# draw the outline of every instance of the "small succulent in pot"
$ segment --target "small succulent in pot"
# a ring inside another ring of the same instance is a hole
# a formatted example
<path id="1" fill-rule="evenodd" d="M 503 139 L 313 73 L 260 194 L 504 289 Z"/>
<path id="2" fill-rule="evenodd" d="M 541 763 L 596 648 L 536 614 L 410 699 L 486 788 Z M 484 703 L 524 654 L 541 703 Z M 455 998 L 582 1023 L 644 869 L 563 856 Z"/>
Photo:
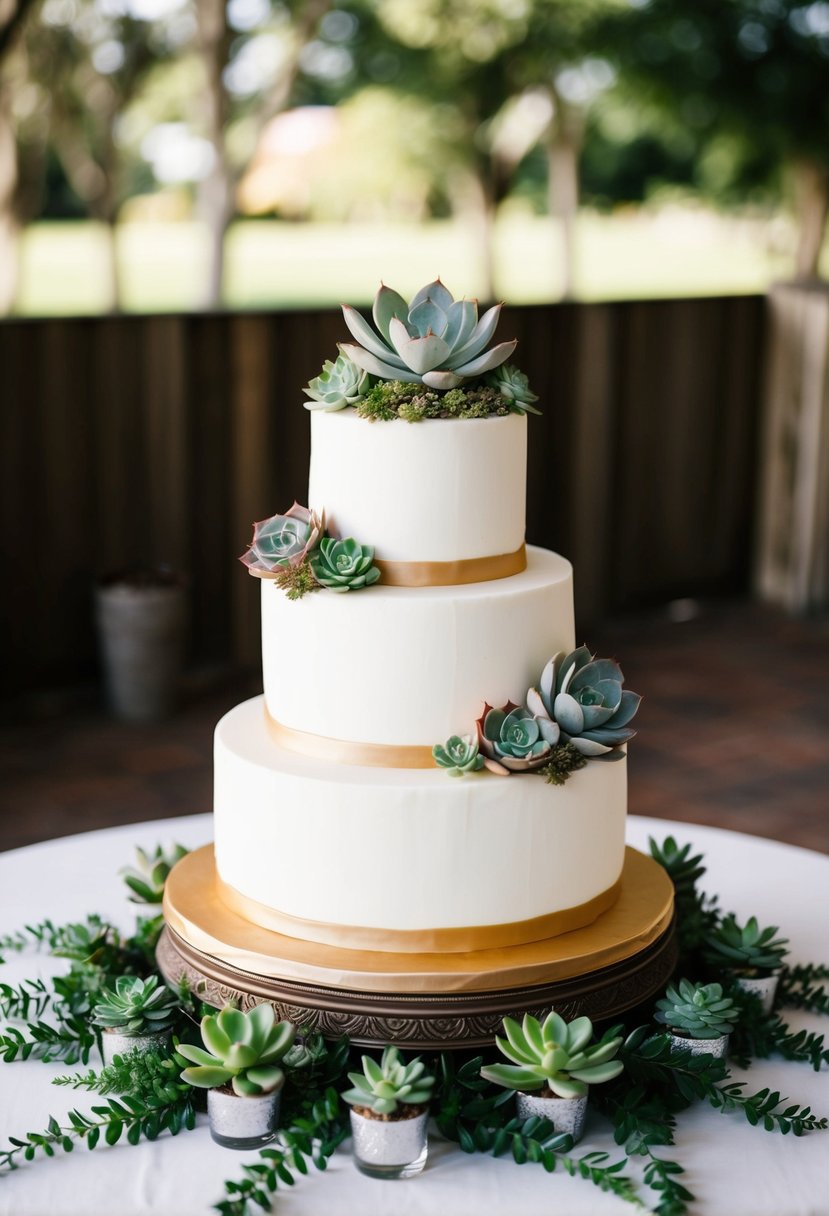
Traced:
<path id="1" fill-rule="evenodd" d="M 738 988 L 757 997 L 765 1013 L 770 1012 L 774 1002 L 780 973 L 787 953 L 788 940 L 774 937 L 779 932 L 776 926 L 761 929 L 756 918 L 752 917 L 741 927 L 733 914 L 727 914 L 705 941 L 705 955 L 708 962 L 732 972 Z"/>
<path id="2" fill-rule="evenodd" d="M 488 382 L 492 387 L 496 388 L 507 401 L 512 411 L 518 413 L 525 413 L 529 412 L 541 416 L 541 411 L 534 408 L 534 403 L 538 400 L 538 396 L 530 389 L 527 376 L 512 364 L 504 363 L 488 375 Z"/>
<path id="3" fill-rule="evenodd" d="M 356 590 L 373 585 L 380 577 L 380 569 L 373 565 L 374 548 L 360 544 L 351 537 L 339 541 L 325 536 L 310 557 L 310 563 L 313 574 L 318 583 L 324 587 L 337 592 Z"/>
<path id="4" fill-rule="evenodd" d="M 529 709 L 508 702 L 498 709 L 486 704 L 477 724 L 479 745 L 487 768 L 501 776 L 512 772 L 528 772 L 542 767 L 550 758 L 553 747 L 558 743 L 559 731 L 558 725 L 546 716 L 538 717 Z"/>
<path id="5" fill-rule="evenodd" d="M 356 404 L 361 400 L 371 384 L 371 379 L 367 372 L 356 364 L 345 354 L 340 353 L 335 362 L 326 359 L 321 373 L 309 382 L 307 388 L 303 390 L 310 400 L 304 403 L 307 410 L 337 411 Z"/>
<path id="6" fill-rule="evenodd" d="M 469 735 L 463 736 L 451 736 L 444 744 L 435 745 L 431 751 L 437 765 L 446 770 L 448 775 L 454 777 L 462 777 L 468 773 L 480 770 L 484 764 L 484 758 L 480 755 L 478 742 Z"/>
<path id="7" fill-rule="evenodd" d="M 260 577 L 271 575 L 276 577 L 281 570 L 299 567 L 316 548 L 325 529 L 323 516 L 295 502 L 284 515 L 277 514 L 265 520 L 255 523 L 253 537 L 249 548 L 239 560 L 248 568 L 249 572 Z"/>
<path id="8" fill-rule="evenodd" d="M 483 1066 L 480 1073 L 484 1079 L 517 1091 L 517 1113 L 523 1118 L 541 1114 L 549 1120 L 557 1131 L 568 1132 L 576 1142 L 580 1137 L 583 1129 L 589 1084 L 596 1084 L 612 1080 L 623 1071 L 623 1063 L 615 1058 L 624 1039 L 613 1028 L 592 1046 L 593 1027 L 589 1017 L 579 1017 L 568 1023 L 554 1010 L 542 1022 L 527 1013 L 521 1025 L 509 1016 L 502 1021 L 506 1038 L 496 1037 L 496 1044 L 511 1063 Z"/>
<path id="9" fill-rule="evenodd" d="M 183 1080 L 196 1087 L 208 1089 L 208 1111 L 212 1138 L 226 1147 L 245 1149 L 266 1143 L 273 1138 L 278 1120 L 281 1090 L 284 1083 L 284 1073 L 279 1064 L 294 1042 L 296 1027 L 288 1021 L 277 1022 L 273 1006 L 261 1003 L 245 1013 L 228 1004 L 216 1015 L 206 1015 L 201 1022 L 202 1047 L 190 1044 L 178 1044 L 178 1054 L 192 1063 L 180 1073 Z"/>
<path id="10" fill-rule="evenodd" d="M 125 882 L 132 893 L 129 898 L 131 902 L 149 905 L 160 905 L 163 900 L 165 883 L 173 866 L 187 854 L 188 850 L 180 844 L 175 844 L 168 851 L 158 845 L 151 854 L 140 848 L 136 848 L 136 865 L 122 870 Z"/>
<path id="11" fill-rule="evenodd" d="M 380 1063 L 368 1056 L 362 1056 L 363 1071 L 348 1074 L 352 1087 L 342 1093 L 342 1097 L 352 1108 L 350 1115 L 355 1161 L 362 1172 L 374 1177 L 401 1178 L 413 1176 L 423 1170 L 428 1150 L 426 1129 L 429 1105 L 435 1080 L 419 1057 L 405 1064 L 396 1046 L 386 1046 Z"/>
<path id="12" fill-rule="evenodd" d="M 135 976 L 121 976 L 116 979 L 114 989 L 104 989 L 91 1012 L 91 1022 L 104 1032 L 101 1039 L 104 1062 L 109 1064 L 115 1056 L 136 1050 L 146 1051 L 163 1044 L 179 1017 L 179 1005 L 176 995 L 161 983 L 158 976 L 152 975 L 145 979 Z"/>
<path id="13" fill-rule="evenodd" d="M 552 721 L 559 727 L 561 742 L 571 742 L 576 749 L 589 758 L 619 756 L 618 749 L 637 733 L 628 725 L 640 707 L 641 696 L 623 688 L 624 677 L 619 667 L 613 660 L 596 658 L 585 645 L 567 655 L 559 653 L 548 662 L 541 675 L 538 687 L 530 689 L 527 696 L 527 707 L 538 719 Z"/>
<path id="14" fill-rule="evenodd" d="M 675 985 L 668 985 L 665 997 L 657 1001 L 656 1021 L 668 1027 L 673 1045 L 694 1054 L 709 1054 L 720 1057 L 726 1055 L 729 1036 L 739 1016 L 739 1011 L 731 997 L 725 996 L 720 983 L 695 984 L 683 978 Z"/>

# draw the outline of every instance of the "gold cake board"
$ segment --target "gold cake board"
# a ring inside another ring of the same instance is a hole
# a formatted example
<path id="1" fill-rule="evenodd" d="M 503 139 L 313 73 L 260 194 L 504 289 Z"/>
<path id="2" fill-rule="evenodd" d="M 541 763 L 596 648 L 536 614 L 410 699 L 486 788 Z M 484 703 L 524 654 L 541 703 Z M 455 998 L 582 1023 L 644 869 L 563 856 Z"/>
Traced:
<path id="1" fill-rule="evenodd" d="M 245 1008 L 265 999 L 274 1005 L 278 1016 L 330 1037 L 345 1035 L 360 1046 L 394 1042 L 403 1047 L 461 1048 L 490 1044 L 504 1016 L 530 1012 L 542 1017 L 552 1006 L 568 1018 L 585 1013 L 595 1021 L 616 1017 L 662 990 L 676 963 L 672 884 L 662 866 L 635 850 L 627 848 L 619 900 L 591 925 L 553 938 L 518 946 L 460 953 L 392 953 L 347 949 L 290 938 L 249 922 L 226 907 L 219 898 L 212 846 L 206 846 L 181 859 L 167 879 L 164 906 L 166 927 L 158 947 L 158 964 L 169 982 L 184 982 L 206 1002 L 219 1006 L 234 998 Z"/>

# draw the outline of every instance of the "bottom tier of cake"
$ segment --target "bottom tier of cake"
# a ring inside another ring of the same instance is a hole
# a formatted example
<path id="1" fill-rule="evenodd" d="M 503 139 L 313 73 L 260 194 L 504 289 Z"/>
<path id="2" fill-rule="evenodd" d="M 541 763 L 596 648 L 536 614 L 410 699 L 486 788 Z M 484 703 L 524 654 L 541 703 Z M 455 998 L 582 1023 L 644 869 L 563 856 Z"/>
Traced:
<path id="1" fill-rule="evenodd" d="M 481 772 L 453 780 L 444 771 L 358 767 L 307 758 L 277 745 L 268 729 L 263 697 L 236 706 L 218 725 L 215 738 L 215 853 L 220 896 L 230 910 L 281 935 L 347 948 L 397 952 L 460 951 L 505 947 L 550 938 L 591 923 L 616 902 L 623 865 L 627 797 L 626 759 L 590 762 L 558 787 L 531 773 L 507 778 Z"/>

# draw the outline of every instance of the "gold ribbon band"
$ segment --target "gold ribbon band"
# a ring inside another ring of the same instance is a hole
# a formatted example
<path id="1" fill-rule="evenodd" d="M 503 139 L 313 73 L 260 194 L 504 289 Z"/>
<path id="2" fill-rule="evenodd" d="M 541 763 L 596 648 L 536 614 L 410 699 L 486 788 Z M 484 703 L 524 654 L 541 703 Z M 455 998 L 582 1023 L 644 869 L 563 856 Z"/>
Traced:
<path id="1" fill-rule="evenodd" d="M 229 910 L 248 922 L 284 936 L 343 949 L 375 951 L 386 953 L 456 953 L 518 946 L 555 937 L 589 925 L 617 901 L 621 888 L 621 877 L 610 887 L 585 903 L 556 912 L 522 921 L 494 925 L 416 930 L 392 930 L 370 927 L 348 926 L 294 917 L 249 898 L 224 882 L 217 874 L 216 879 L 218 897 Z"/>
<path id="2" fill-rule="evenodd" d="M 375 565 L 381 570 L 381 583 L 388 586 L 411 587 L 454 586 L 495 580 L 521 573 L 527 566 L 526 545 L 522 545 L 512 553 L 452 561 L 423 561 L 409 562 L 375 559 Z"/>
<path id="3" fill-rule="evenodd" d="M 416 769 L 435 768 L 431 747 L 415 745 L 390 745 L 358 742 L 328 737 L 287 727 L 275 720 L 266 709 L 265 718 L 267 728 L 272 738 L 280 745 L 288 750 L 311 758 L 335 763 L 369 767 Z"/>

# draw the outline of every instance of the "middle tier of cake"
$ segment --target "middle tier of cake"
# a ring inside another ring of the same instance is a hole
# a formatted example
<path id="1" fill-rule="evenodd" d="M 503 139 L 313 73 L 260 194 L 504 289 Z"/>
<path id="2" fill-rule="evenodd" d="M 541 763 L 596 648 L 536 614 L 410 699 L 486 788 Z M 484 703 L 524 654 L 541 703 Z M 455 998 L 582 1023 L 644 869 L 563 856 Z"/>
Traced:
<path id="1" fill-rule="evenodd" d="M 591 761 L 558 788 L 536 773 L 502 778 L 483 771 L 455 780 L 436 767 L 429 771 L 345 766 L 298 755 L 275 744 L 267 727 L 263 697 L 236 706 L 220 721 L 215 734 L 215 855 L 222 901 L 246 919 L 288 936 L 354 949 L 418 952 L 490 949 L 543 940 L 590 923 L 615 902 L 623 866 L 627 788 L 625 756 Z"/>
<path id="2" fill-rule="evenodd" d="M 558 651 L 570 652 L 574 646 L 572 567 L 566 559 L 544 549 L 529 547 L 526 568 L 522 573 L 484 583 L 418 588 L 376 586 L 361 592 L 311 594 L 300 602 L 290 601 L 272 580 L 261 580 L 264 695 L 276 737 L 287 747 L 347 763 L 373 763 L 358 752 L 351 758 L 347 747 L 338 752 L 325 745 L 338 742 L 421 749 L 430 768 L 432 746 L 456 734 L 472 733 L 485 701 L 498 707 L 509 700 L 522 705 L 529 688 L 538 682 L 543 666 Z"/>

